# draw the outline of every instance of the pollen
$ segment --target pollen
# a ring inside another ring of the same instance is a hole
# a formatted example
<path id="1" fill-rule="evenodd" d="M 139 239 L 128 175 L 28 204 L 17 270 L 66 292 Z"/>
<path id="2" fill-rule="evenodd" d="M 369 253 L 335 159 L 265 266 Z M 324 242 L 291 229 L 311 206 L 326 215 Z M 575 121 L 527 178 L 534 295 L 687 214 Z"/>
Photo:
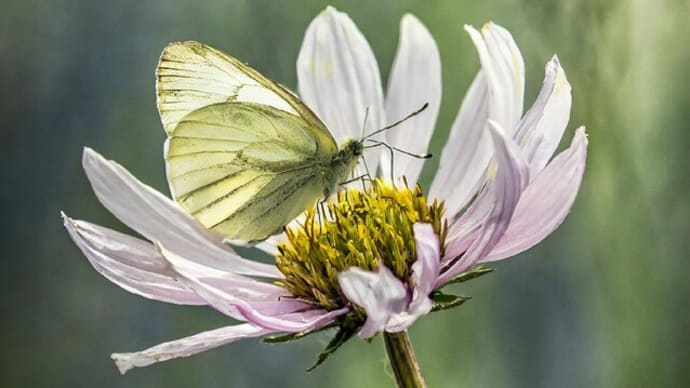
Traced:
<path id="1" fill-rule="evenodd" d="M 353 266 L 375 272 L 381 265 L 385 265 L 404 283 L 409 282 L 412 264 L 417 260 L 413 226 L 417 222 L 430 223 L 439 238 L 443 250 L 448 228 L 444 215 L 444 202 L 434 200 L 430 205 L 420 186 L 410 189 L 406 184 L 401 188 L 380 180 L 376 180 L 364 190 L 349 189 L 339 192 L 336 201 L 316 206 L 308 211 L 304 223 L 298 226 L 286 228 L 287 241 L 277 247 L 276 264 L 285 277 L 276 283 L 289 290 L 299 299 L 328 310 L 333 310 L 346 306 L 347 302 L 338 285 L 337 274 Z"/>

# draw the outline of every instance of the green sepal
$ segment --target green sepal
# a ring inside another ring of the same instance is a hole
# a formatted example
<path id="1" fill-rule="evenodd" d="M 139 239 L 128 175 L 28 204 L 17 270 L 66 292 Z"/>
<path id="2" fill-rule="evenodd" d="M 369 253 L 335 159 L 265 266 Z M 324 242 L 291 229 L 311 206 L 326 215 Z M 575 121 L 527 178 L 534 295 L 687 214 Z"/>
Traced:
<path id="1" fill-rule="evenodd" d="M 467 301 L 471 299 L 471 297 L 464 296 L 458 295 L 445 294 L 440 291 L 435 291 L 430 295 L 433 302 L 433 305 L 431 310 L 432 312 L 450 309 L 461 305 Z"/>
<path id="2" fill-rule="evenodd" d="M 321 364 L 332 354 L 350 339 L 356 332 L 359 326 L 352 320 L 346 318 L 344 322 L 342 322 L 339 329 L 333 339 L 328 344 L 324 350 L 319 354 L 316 363 L 306 370 L 308 372 L 312 371 Z"/>
<path id="3" fill-rule="evenodd" d="M 462 273 L 444 284 L 444 286 L 452 284 L 465 282 L 484 275 L 495 271 L 495 269 L 482 266 L 477 266 L 467 271 Z"/>
<path id="4" fill-rule="evenodd" d="M 273 336 L 270 336 L 262 338 L 261 341 L 265 343 L 269 343 L 273 344 L 278 343 L 286 343 L 295 341 L 305 337 L 309 335 L 317 333 L 338 326 L 338 324 L 332 323 L 334 324 L 327 325 L 314 330 L 305 331 L 297 333 L 291 333 Z"/>

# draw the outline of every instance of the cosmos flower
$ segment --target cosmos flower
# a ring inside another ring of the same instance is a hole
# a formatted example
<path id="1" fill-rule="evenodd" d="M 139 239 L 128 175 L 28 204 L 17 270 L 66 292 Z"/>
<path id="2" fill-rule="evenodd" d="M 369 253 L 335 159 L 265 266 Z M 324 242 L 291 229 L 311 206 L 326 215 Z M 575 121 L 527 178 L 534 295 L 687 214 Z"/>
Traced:
<path id="1" fill-rule="evenodd" d="M 569 120 L 571 100 L 570 86 L 555 55 L 547 64 L 542 89 L 532 107 L 523 115 L 524 63 L 510 32 L 491 22 L 480 29 L 465 27 L 479 53 L 481 67 L 465 96 L 440 158 L 439 167 L 427 194 L 417 184 L 424 161 L 382 147 L 370 148 L 365 156 L 370 171 L 380 170 L 382 176 L 363 191 L 354 186 L 340 192 L 314 227 L 317 210 L 309 210 L 301 222 L 292 223 L 285 232 L 256 246 L 276 256 L 276 265 L 260 263 L 237 255 L 218 234 L 205 229 L 175 202 L 136 179 L 121 166 L 86 147 L 82 165 L 99 200 L 113 214 L 145 239 L 141 239 L 63 215 L 70 236 L 98 272 L 128 291 L 154 300 L 185 305 L 207 305 L 243 323 L 215 329 L 132 353 L 118 353 L 111 355 L 121 372 L 174 358 L 188 356 L 241 339 L 280 334 L 291 340 L 324 328 L 339 327 L 332 349 L 355 334 L 362 338 L 404 331 L 420 317 L 433 311 L 458 305 L 466 299 L 443 294 L 441 287 L 482 274 L 476 265 L 514 256 L 543 240 L 563 222 L 577 195 L 585 166 L 587 139 L 583 128 L 577 129 L 569 147 L 552 159 Z M 358 136 L 366 115 L 367 128 L 380 128 L 428 103 L 428 109 L 383 134 L 385 143 L 411 153 L 425 154 L 437 118 L 441 97 L 441 69 L 437 46 L 427 29 L 411 14 L 402 18 L 400 40 L 384 99 L 378 64 L 365 38 L 348 16 L 329 7 L 312 21 L 307 30 L 297 62 L 300 98 L 322 119 L 337 140 Z"/>

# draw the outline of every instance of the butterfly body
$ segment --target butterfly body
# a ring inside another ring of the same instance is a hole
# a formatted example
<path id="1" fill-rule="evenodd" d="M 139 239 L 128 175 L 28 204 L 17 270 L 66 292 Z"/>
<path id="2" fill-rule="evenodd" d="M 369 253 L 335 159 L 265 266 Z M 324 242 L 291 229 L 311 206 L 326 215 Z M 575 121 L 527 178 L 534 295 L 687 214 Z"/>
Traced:
<path id="1" fill-rule="evenodd" d="M 168 136 L 165 147 L 166 170 L 171 193 L 177 202 L 206 227 L 233 239 L 249 241 L 262 240 L 276 232 L 317 201 L 334 194 L 338 185 L 349 177 L 360 159 L 363 149 L 362 141 L 348 140 L 339 148 L 330 133 L 316 115 L 291 93 L 227 54 L 197 42 L 171 43 L 163 52 L 157 71 L 158 108 Z"/>

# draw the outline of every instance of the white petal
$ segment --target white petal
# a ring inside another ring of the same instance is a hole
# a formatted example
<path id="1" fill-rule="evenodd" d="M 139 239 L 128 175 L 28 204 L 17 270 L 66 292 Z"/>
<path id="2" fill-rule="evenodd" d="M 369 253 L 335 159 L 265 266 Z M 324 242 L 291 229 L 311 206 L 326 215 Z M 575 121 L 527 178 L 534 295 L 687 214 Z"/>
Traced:
<path id="1" fill-rule="evenodd" d="M 385 331 L 390 332 L 399 332 L 407 329 L 420 317 L 429 313 L 433 306 L 433 301 L 429 298 L 429 294 L 433 291 L 439 276 L 440 266 L 440 245 L 438 237 L 434 232 L 431 224 L 424 224 L 418 223 L 414 225 L 414 233 L 417 255 L 417 260 L 412 266 L 412 270 L 411 279 L 414 287 L 411 300 L 406 310 L 394 315 L 390 317 L 385 327 Z"/>
<path id="2" fill-rule="evenodd" d="M 433 290 L 440 271 L 440 244 L 438 236 L 434 232 L 433 227 L 429 224 L 422 224 L 418 223 L 413 226 L 417 256 L 417 260 L 412 266 L 412 272 L 411 277 L 414 287 L 413 297 L 408 310 L 409 314 L 415 314 L 420 313 L 416 310 L 426 301 L 431 302 L 428 296 Z M 424 314 L 429 312 L 427 310 Z"/>
<path id="3" fill-rule="evenodd" d="M 365 134 L 382 127 L 385 121 L 383 103 L 383 94 L 379 70 L 374 54 L 365 38 L 350 18 L 333 7 L 329 7 L 314 19 L 307 29 L 297 61 L 299 88 L 299 94 L 306 103 L 322 120 L 333 134 L 338 142 L 342 142 L 345 137 L 360 138 L 362 134 L 362 127 L 367 115 Z M 378 148 L 366 153 L 366 161 L 371 172 L 375 172 L 378 164 Z"/>
<path id="4" fill-rule="evenodd" d="M 135 238 L 88 222 L 70 219 L 63 212 L 64 225 L 73 240 L 95 269 L 109 280 L 128 291 L 150 299 L 171 303 L 191 305 L 205 305 L 205 301 L 196 295 L 171 269 L 167 263 L 150 243 Z"/>
<path id="5" fill-rule="evenodd" d="M 366 311 L 367 319 L 358 334 L 363 339 L 369 338 L 384 330 L 391 316 L 398 314 L 406 310 L 408 299 L 406 288 L 385 265 L 380 265 L 378 272 L 374 273 L 353 267 L 339 274 L 338 279 L 341 289 L 349 301 L 361 307 Z"/>
<path id="6" fill-rule="evenodd" d="M 89 148 L 85 148 L 82 161 L 84 169 L 100 202 L 121 221 L 151 241 L 159 241 L 178 254 L 207 266 L 240 274 L 277 278 L 283 277 L 274 266 L 243 259 L 222 245 L 222 237 L 205 229 L 180 207 L 174 202 L 138 180 L 117 163 L 105 160 L 101 155 Z"/>
<path id="7" fill-rule="evenodd" d="M 262 251 L 271 255 L 276 255 L 278 245 L 287 241 L 287 237 L 286 237 L 285 233 L 281 233 L 270 237 L 269 238 L 254 245 L 255 248 L 262 250 Z"/>
<path id="8" fill-rule="evenodd" d="M 552 156 L 558 145 L 569 121 L 571 106 L 571 88 L 556 56 L 546 64 L 544 83 L 541 90 L 533 105 L 523 118 L 515 137 L 525 152 L 530 163 L 530 173 L 532 177 L 536 177 L 537 173 L 542 170 Z"/>
<path id="9" fill-rule="evenodd" d="M 386 119 L 393 122 L 403 118 L 416 111 L 426 103 L 430 104 L 423 112 L 390 129 L 385 132 L 386 142 L 391 145 L 416 154 L 426 154 L 441 103 L 441 68 L 439 52 L 436 43 L 427 29 L 417 18 L 410 14 L 406 14 L 401 21 L 399 42 L 388 84 L 386 99 Z M 405 176 L 410 185 L 415 186 L 423 166 L 423 161 L 400 153 L 393 153 L 393 165 L 395 177 Z M 392 176 L 390 171 L 391 163 L 389 152 L 382 152 L 381 168 L 383 177 L 388 178 Z"/>
<path id="10" fill-rule="evenodd" d="M 480 32 L 470 26 L 465 27 L 477 49 L 482 67 L 466 96 L 451 130 L 450 136 L 442 153 L 438 172 L 433 182 L 430 192 L 431 197 L 445 199 L 447 206 L 446 215 L 451 219 L 468 204 L 485 182 L 487 168 L 493 155 L 492 144 L 489 139 L 488 120 L 494 120 L 510 137 L 514 134 L 523 109 L 524 79 L 524 64 L 521 54 L 509 32 L 501 27 L 489 22 Z"/>
<path id="11" fill-rule="evenodd" d="M 216 273 L 187 260 L 159 245 L 159 250 L 175 271 L 186 279 L 194 289 L 196 293 L 210 305 L 222 313 L 237 319 L 245 321 L 269 329 L 286 332 L 297 332 L 309 330 L 320 327 L 333 321 L 336 317 L 345 313 L 346 309 L 327 311 L 313 308 L 313 306 L 295 299 L 288 291 L 278 286 L 268 283 L 257 282 L 249 283 L 241 283 L 226 274 Z M 309 310 L 309 314 L 297 314 Z"/>
<path id="12" fill-rule="evenodd" d="M 520 52 L 510 33 L 504 28 L 492 23 L 488 23 L 481 28 L 481 33 L 469 25 L 465 27 L 477 49 L 482 67 L 487 79 L 489 90 L 489 119 L 494 121 L 505 131 L 508 136 L 512 136 L 517 129 L 517 125 L 522 115 L 524 92 L 524 62 Z"/>
<path id="13" fill-rule="evenodd" d="M 247 324 L 225 327 L 204 332 L 188 337 L 169 342 L 163 343 L 142 351 L 133 353 L 116 353 L 111 355 L 119 370 L 123 374 L 135 367 L 144 367 L 159 362 L 182 357 L 186 357 L 223 345 L 245 338 L 256 337 L 272 333 L 273 331 Z"/>
<path id="14" fill-rule="evenodd" d="M 491 121 L 490 126 L 495 148 L 496 160 L 496 165 L 495 179 L 486 189 L 489 194 L 478 200 L 488 200 L 492 202 L 491 210 L 482 222 L 479 234 L 466 253 L 441 275 L 437 286 L 441 285 L 473 264 L 485 257 L 502 237 L 512 217 L 521 194 L 529 180 L 529 173 L 528 166 L 521 154 L 517 144 L 507 137 L 496 123 Z"/>
<path id="15" fill-rule="evenodd" d="M 558 155 L 530 184 L 525 190 L 520 199 L 510 224 L 502 238 L 487 257 L 480 260 L 482 262 L 498 260 L 515 255 L 535 245 L 555 230 L 564 220 L 573 204 L 579 189 L 585 167 L 587 148 L 587 139 L 583 128 L 578 128 L 570 147 Z"/>
<path id="16" fill-rule="evenodd" d="M 476 76 L 462 103 L 461 107 L 450 131 L 449 137 L 442 151 L 438 170 L 428 194 L 432 198 L 446 199 L 446 216 L 452 220 L 459 211 L 464 208 L 484 183 L 487 169 L 493 154 L 493 150 L 488 129 L 488 89 L 485 74 L 481 70 Z"/>

